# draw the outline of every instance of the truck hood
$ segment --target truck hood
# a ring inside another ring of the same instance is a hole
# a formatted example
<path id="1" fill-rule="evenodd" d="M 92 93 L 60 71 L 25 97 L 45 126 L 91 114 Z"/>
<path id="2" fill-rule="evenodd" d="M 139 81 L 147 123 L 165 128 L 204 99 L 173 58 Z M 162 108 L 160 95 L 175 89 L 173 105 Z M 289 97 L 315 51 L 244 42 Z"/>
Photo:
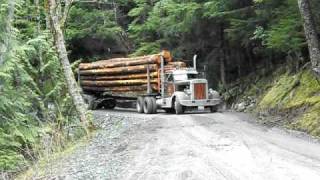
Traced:
<path id="1" fill-rule="evenodd" d="M 207 80 L 205 79 L 192 79 L 190 80 L 178 81 L 174 83 L 179 84 L 184 84 L 191 83 L 189 84 L 194 83 L 192 84 L 197 83 L 207 83 Z"/>

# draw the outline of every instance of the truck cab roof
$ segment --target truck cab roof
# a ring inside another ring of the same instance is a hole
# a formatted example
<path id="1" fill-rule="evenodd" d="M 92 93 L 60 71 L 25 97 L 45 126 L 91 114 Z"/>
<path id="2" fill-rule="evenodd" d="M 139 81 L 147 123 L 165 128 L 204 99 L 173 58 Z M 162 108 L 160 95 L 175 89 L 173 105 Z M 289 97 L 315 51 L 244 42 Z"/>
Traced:
<path id="1" fill-rule="evenodd" d="M 200 74 L 193 68 L 186 68 L 182 69 L 178 69 L 172 70 L 166 73 L 167 74 L 170 76 L 172 76 L 173 80 L 176 82 L 188 81 L 193 79 L 197 79 L 198 78 L 198 74 Z"/>
<path id="2" fill-rule="evenodd" d="M 195 69 L 191 68 L 187 68 L 183 69 L 180 69 L 173 71 L 174 76 L 176 74 L 198 74 L 198 73 Z"/>

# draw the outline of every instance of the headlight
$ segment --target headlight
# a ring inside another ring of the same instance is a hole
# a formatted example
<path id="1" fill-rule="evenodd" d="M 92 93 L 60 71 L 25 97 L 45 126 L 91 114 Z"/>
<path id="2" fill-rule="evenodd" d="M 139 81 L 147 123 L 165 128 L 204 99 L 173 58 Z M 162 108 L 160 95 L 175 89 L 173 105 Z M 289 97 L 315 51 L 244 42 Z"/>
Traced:
<path id="1" fill-rule="evenodd" d="M 184 89 L 184 91 L 187 95 L 191 95 L 191 93 L 190 89 Z"/>
<path id="2" fill-rule="evenodd" d="M 209 90 L 209 94 L 214 94 L 214 91 L 211 87 Z"/>

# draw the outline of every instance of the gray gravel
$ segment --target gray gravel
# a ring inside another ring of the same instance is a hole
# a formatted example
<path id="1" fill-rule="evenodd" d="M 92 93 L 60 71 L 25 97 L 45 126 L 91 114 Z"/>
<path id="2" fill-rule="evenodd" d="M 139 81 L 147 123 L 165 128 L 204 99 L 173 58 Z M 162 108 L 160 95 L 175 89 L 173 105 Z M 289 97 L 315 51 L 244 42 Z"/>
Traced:
<path id="1" fill-rule="evenodd" d="M 159 180 L 168 179 L 172 180 L 219 179 L 223 180 L 236 179 L 288 180 L 297 179 L 320 179 L 320 144 L 310 138 L 301 138 L 280 129 L 263 126 L 253 123 L 254 119 L 242 113 L 193 113 L 189 112 L 184 115 L 177 115 L 161 113 L 150 115 L 139 114 L 126 110 L 117 109 L 113 111 L 95 111 L 95 123 L 101 127 L 89 140 L 78 145 L 74 151 L 50 163 L 46 170 L 46 175 L 40 178 L 45 179 L 98 179 Z"/>
<path id="2" fill-rule="evenodd" d="M 116 113 L 109 112 L 108 114 L 104 111 L 94 111 L 95 120 L 94 123 L 100 128 L 87 142 L 83 142 L 76 146 L 75 151 L 65 157 L 56 159 L 45 168 L 45 175 L 41 175 L 40 177 L 33 177 L 36 179 L 81 179 L 85 180 L 92 179 L 119 179 L 120 176 L 123 169 L 128 162 L 129 158 L 125 152 L 128 145 L 134 132 L 138 131 L 139 127 L 147 120 L 146 118 L 132 117 L 125 115 L 120 115 Z"/>

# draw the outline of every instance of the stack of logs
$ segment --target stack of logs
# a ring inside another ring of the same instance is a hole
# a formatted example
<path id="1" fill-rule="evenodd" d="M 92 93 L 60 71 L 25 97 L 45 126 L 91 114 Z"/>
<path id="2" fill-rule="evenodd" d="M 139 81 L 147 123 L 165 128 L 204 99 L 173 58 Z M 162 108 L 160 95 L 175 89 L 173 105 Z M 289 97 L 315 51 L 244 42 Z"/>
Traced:
<path id="1" fill-rule="evenodd" d="M 147 90 L 148 84 L 148 77 L 147 71 L 149 71 L 150 86 L 153 92 L 159 92 L 160 86 L 160 77 L 161 55 L 164 59 L 165 65 L 164 67 L 165 71 L 178 67 L 186 67 L 186 64 L 183 62 L 173 62 L 172 57 L 169 51 L 163 51 L 159 54 L 156 54 L 144 56 L 129 58 L 118 58 L 106 60 L 103 60 L 91 63 L 81 63 L 79 66 L 80 83 L 82 88 L 84 91 L 101 92 L 106 92 L 112 94 L 145 94 Z"/>

